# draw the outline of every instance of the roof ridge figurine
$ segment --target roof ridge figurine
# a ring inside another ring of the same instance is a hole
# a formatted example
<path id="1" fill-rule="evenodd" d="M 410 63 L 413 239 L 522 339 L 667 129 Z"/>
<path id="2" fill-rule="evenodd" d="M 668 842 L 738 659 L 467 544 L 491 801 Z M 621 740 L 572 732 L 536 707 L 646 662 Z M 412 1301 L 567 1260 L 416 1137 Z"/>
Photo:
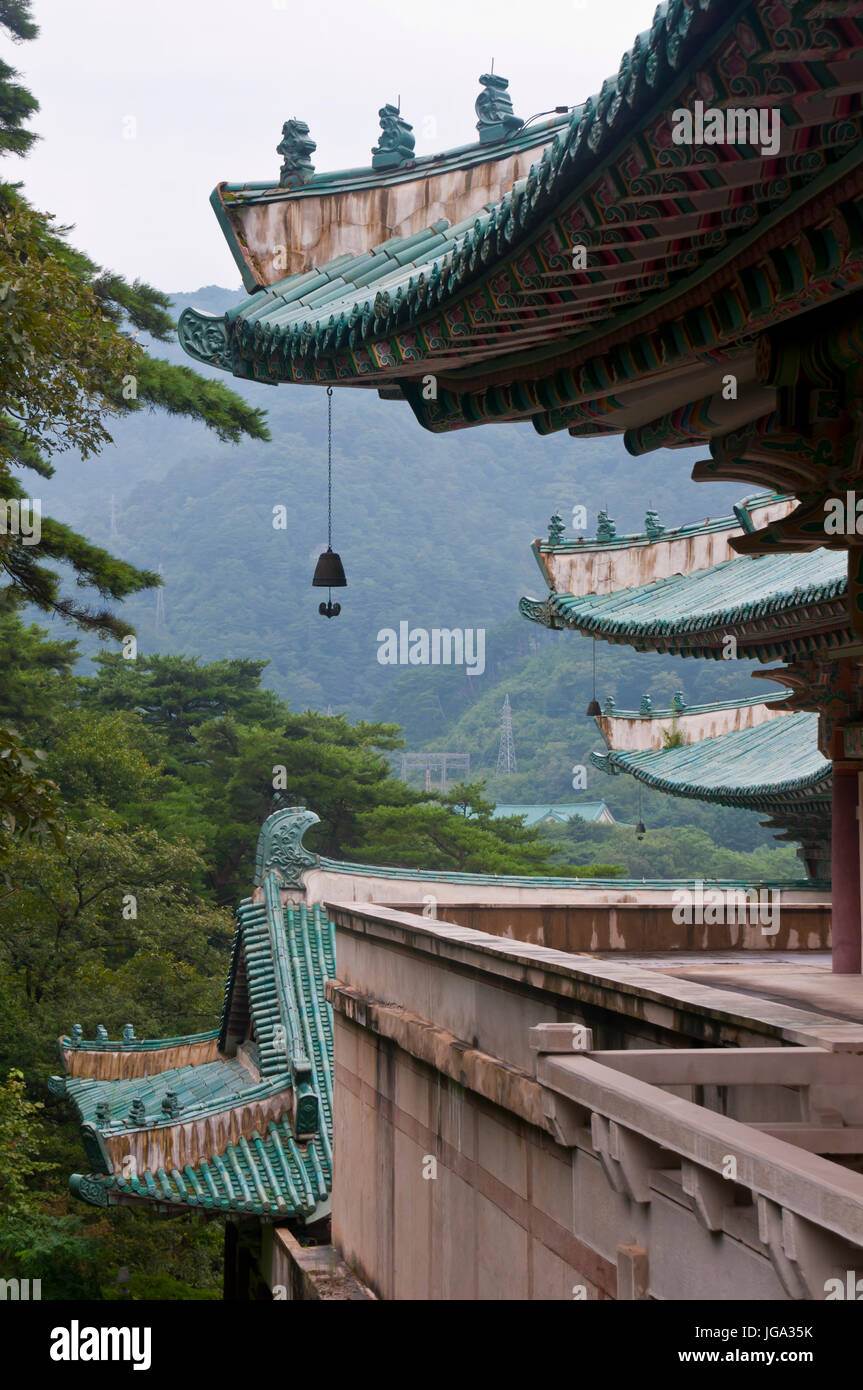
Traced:
<path id="1" fill-rule="evenodd" d="M 284 123 L 282 129 L 282 139 L 275 150 L 284 157 L 280 172 L 279 185 L 285 187 L 308 182 L 316 172 L 309 156 L 317 149 L 316 142 L 310 138 L 309 126 L 304 121 L 293 118 Z"/>
<path id="2" fill-rule="evenodd" d="M 602 509 L 598 511 L 596 539 L 601 542 L 609 541 L 616 538 L 616 525 L 606 509 Z"/>
<path id="3" fill-rule="evenodd" d="M 489 143 L 509 138 L 524 125 L 524 121 L 515 115 L 511 98 L 508 92 L 508 79 L 493 73 L 480 75 L 479 81 L 483 88 L 476 100 L 475 109 L 478 118 L 477 127 L 480 143 Z"/>
<path id="4" fill-rule="evenodd" d="M 655 539 L 664 534 L 665 529 L 660 520 L 658 512 L 651 507 L 646 513 L 645 524 L 645 532 L 650 539 Z"/>
<path id="5" fill-rule="evenodd" d="M 372 148 L 372 167 L 376 169 L 392 168 L 414 158 L 415 140 L 412 127 L 400 114 L 400 107 L 387 103 L 378 112 L 382 130 L 378 145 Z"/>

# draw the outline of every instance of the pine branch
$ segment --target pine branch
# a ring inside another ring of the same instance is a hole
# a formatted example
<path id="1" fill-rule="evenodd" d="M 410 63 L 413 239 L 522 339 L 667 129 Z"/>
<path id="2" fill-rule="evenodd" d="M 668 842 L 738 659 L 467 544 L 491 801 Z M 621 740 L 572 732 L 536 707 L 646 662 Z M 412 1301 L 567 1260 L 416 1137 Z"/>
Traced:
<path id="1" fill-rule="evenodd" d="M 254 439 L 269 441 L 271 437 L 264 412 L 247 404 L 239 395 L 220 382 L 204 379 L 190 367 L 170 363 L 162 359 L 144 356 L 138 366 L 137 377 L 138 402 L 122 401 L 122 393 L 107 398 L 117 407 L 138 408 L 146 404 L 172 415 L 186 416 L 206 424 L 223 442 L 238 443 L 244 435 Z"/>

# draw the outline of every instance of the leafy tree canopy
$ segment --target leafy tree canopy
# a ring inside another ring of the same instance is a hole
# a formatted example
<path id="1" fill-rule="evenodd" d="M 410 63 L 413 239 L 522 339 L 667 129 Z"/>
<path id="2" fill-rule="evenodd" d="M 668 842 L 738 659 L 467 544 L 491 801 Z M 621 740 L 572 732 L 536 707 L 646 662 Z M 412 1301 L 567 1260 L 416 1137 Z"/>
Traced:
<path id="1" fill-rule="evenodd" d="M 207 663 L 183 656 L 150 655 L 128 660 L 119 654 L 102 652 L 96 659 L 99 676 L 81 681 L 82 696 L 86 702 L 103 709 L 133 709 L 139 711 L 148 725 L 163 734 L 173 748 L 185 752 L 196 743 L 197 732 L 203 724 L 215 718 L 230 715 L 247 722 L 276 723 L 284 706 L 274 694 L 260 687 L 260 678 L 268 662 L 239 658 Z"/>

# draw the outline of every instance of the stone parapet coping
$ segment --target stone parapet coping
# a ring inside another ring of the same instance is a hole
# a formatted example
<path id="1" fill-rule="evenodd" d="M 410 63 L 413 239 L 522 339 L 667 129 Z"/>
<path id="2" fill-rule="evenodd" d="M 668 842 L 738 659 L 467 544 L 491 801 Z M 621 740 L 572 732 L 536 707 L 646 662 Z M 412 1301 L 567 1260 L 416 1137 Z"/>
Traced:
<path id="1" fill-rule="evenodd" d="M 717 1038 L 727 1024 L 764 1040 L 777 1038 L 791 1045 L 821 1047 L 829 1051 L 863 1053 L 863 1025 L 774 1001 L 672 977 L 657 978 L 657 972 L 622 962 L 595 959 L 498 937 L 381 906 L 328 902 L 327 909 L 338 929 L 384 940 L 394 945 L 449 961 L 455 968 L 492 975 L 581 1004 L 593 1004 L 664 1027 L 675 1027 L 674 1016 L 686 1015 L 701 1021 L 699 1031 L 705 1040 Z"/>

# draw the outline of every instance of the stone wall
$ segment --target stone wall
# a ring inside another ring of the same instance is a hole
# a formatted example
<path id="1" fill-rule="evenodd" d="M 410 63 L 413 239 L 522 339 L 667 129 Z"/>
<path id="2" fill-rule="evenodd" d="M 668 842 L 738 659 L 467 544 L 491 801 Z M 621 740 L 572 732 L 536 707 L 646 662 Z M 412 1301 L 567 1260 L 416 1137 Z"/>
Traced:
<path id="1" fill-rule="evenodd" d="M 389 909 L 334 905 L 339 979 L 327 987 L 336 1015 L 335 1043 L 333 1243 L 346 1263 L 382 1299 L 785 1299 L 817 1296 L 825 1278 L 863 1264 L 863 1176 L 777 1135 L 801 1135 L 813 1116 L 807 1100 L 812 1081 L 832 1082 L 832 1101 L 859 1094 L 863 1027 L 837 1025 L 820 1015 L 611 963 L 505 940 Z M 590 1055 L 556 1057 L 571 1041 L 538 1043 L 531 1029 L 548 1023 L 589 1028 Z M 652 1056 L 672 1059 L 672 1082 L 648 1083 L 638 1075 Z M 726 1159 L 734 1159 L 736 1180 L 722 1180 Z"/>

